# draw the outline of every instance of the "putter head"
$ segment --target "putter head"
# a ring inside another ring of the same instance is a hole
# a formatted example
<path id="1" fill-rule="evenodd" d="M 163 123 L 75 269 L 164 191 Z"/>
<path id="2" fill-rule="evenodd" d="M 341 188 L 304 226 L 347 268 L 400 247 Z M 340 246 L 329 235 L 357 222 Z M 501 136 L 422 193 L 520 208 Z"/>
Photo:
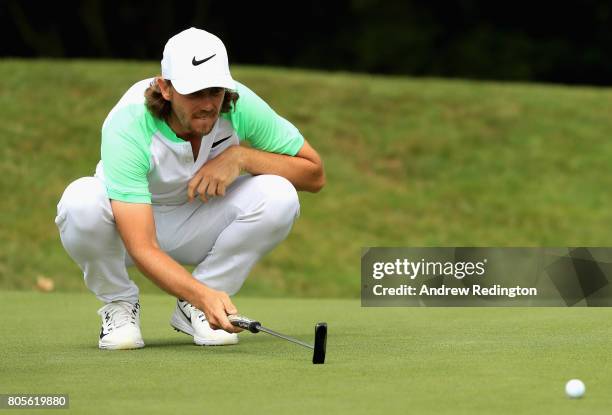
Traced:
<path id="1" fill-rule="evenodd" d="M 325 360 L 326 350 L 327 326 L 326 322 L 321 322 L 316 324 L 315 329 L 315 337 L 313 359 L 313 364 L 323 364 Z"/>

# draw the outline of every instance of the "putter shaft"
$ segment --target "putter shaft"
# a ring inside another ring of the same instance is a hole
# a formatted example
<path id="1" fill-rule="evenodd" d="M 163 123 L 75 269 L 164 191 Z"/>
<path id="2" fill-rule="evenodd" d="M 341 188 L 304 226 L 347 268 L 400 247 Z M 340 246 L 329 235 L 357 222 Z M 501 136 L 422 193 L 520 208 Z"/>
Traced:
<path id="1" fill-rule="evenodd" d="M 300 345 L 314 350 L 314 346 L 299 340 L 279 333 L 267 328 L 260 325 L 256 325 L 257 329 L 259 330 L 267 333 L 284 339 Z"/>
<path id="2" fill-rule="evenodd" d="M 326 350 L 327 324 L 323 322 L 317 323 L 315 327 L 315 341 L 314 346 L 299 340 L 282 334 L 262 326 L 260 322 L 240 315 L 228 315 L 228 319 L 233 325 L 255 333 L 262 331 L 267 333 L 307 348 L 313 350 L 313 364 L 320 364 L 324 363 Z"/>

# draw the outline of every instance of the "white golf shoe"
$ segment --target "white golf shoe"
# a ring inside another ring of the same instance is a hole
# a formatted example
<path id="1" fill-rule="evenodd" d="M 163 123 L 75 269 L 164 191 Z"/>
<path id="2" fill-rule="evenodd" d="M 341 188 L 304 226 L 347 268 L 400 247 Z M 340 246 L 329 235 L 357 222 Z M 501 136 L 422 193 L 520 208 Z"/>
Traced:
<path id="1" fill-rule="evenodd" d="M 140 306 L 138 301 L 134 304 L 126 301 L 116 301 L 107 304 L 98 310 L 98 314 L 102 317 L 102 325 L 99 342 L 99 348 L 116 350 L 121 349 L 134 349 L 144 347 L 144 342 L 142 338 L 140 327 Z"/>
<path id="2" fill-rule="evenodd" d="M 172 327 L 176 330 L 192 336 L 195 344 L 212 346 L 223 345 L 230 345 L 238 343 L 238 335 L 235 333 L 230 333 L 220 329 L 211 329 L 207 320 L 203 312 L 184 300 L 177 300 L 176 307 L 170 323 Z"/>

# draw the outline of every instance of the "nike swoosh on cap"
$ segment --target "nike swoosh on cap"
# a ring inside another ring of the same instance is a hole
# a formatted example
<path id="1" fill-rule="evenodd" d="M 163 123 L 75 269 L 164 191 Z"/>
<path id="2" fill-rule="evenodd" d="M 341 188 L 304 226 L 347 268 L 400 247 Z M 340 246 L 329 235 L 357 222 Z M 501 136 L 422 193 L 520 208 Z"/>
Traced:
<path id="1" fill-rule="evenodd" d="M 233 136 L 231 135 L 227 137 L 217 141 L 213 143 L 211 148 L 213 148 L 225 141 L 231 138 Z"/>
<path id="2" fill-rule="evenodd" d="M 192 64 L 193 66 L 197 66 L 205 62 L 206 62 L 216 56 L 216 54 L 213 54 L 213 55 L 207 58 L 200 60 L 196 60 L 196 59 L 195 55 L 192 60 Z"/>

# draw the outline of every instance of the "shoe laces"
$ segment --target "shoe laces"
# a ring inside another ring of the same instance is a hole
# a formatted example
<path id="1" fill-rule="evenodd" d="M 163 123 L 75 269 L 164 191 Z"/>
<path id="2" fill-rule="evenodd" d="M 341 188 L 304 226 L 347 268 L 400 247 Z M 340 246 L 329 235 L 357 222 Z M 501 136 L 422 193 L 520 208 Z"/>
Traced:
<path id="1" fill-rule="evenodd" d="M 205 321 L 206 323 L 206 317 L 204 313 L 200 310 L 191 304 L 186 301 L 182 300 L 178 301 L 184 305 L 182 306 L 187 308 L 192 312 L 192 316 L 195 315 L 195 318 L 199 320 L 204 323 Z"/>
<path id="2" fill-rule="evenodd" d="M 128 324 L 136 324 L 140 307 L 139 302 L 133 304 L 126 301 L 116 301 L 107 304 L 98 310 L 98 314 L 102 317 L 105 325 L 110 328 L 118 328 Z"/>

